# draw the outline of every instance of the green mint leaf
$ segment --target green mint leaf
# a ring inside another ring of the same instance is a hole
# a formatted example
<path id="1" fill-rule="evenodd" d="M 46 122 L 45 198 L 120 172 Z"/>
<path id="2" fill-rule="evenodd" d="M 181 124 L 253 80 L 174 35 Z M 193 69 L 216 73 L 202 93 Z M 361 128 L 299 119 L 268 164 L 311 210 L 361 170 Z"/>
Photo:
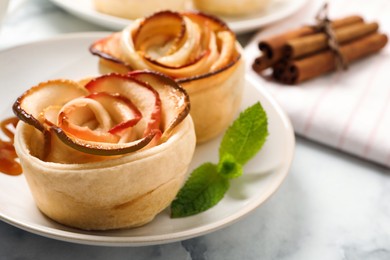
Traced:
<path id="1" fill-rule="evenodd" d="M 229 184 L 230 179 L 239 177 L 243 174 L 242 166 L 249 160 L 261 149 L 268 135 L 268 125 L 266 113 L 259 102 L 258 102 L 241 113 L 240 115 L 227 130 L 222 140 L 219 151 L 219 162 L 217 165 L 210 163 L 205 163 L 193 171 L 191 175 L 174 200 L 171 205 L 171 217 L 174 218 L 184 217 L 197 214 L 206 210 L 214 206 L 222 199 L 229 188 Z"/>
<path id="2" fill-rule="evenodd" d="M 190 216 L 204 211 L 216 205 L 224 196 L 229 187 L 229 180 L 217 172 L 217 165 L 210 163 L 203 164 L 193 171 L 191 175 L 185 184 L 179 192 L 176 198 L 171 205 L 171 217 L 176 218 Z"/>
<path id="3" fill-rule="evenodd" d="M 225 154 L 229 154 L 233 156 L 236 162 L 243 165 L 255 155 L 262 147 L 268 135 L 267 123 L 267 117 L 266 113 L 259 102 L 258 102 L 245 110 L 240 115 L 227 130 L 222 140 L 219 151 L 219 157 L 224 158 Z"/>
<path id="4" fill-rule="evenodd" d="M 225 153 L 222 158 L 220 158 L 217 169 L 218 173 L 227 178 L 230 179 L 236 178 L 242 175 L 243 171 L 242 166 L 238 163 L 235 161 L 235 157 L 228 153 Z"/>

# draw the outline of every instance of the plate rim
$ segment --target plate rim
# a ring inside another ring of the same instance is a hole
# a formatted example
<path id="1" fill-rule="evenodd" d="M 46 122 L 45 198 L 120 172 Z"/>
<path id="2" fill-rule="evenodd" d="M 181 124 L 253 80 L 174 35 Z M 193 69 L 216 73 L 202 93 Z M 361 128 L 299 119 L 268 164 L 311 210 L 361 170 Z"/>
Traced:
<path id="1" fill-rule="evenodd" d="M 29 232 L 46 237 L 64 241 L 90 245 L 107 246 L 142 246 L 162 244 L 179 241 L 203 235 L 225 227 L 234 223 L 246 216 L 265 202 L 278 190 L 288 175 L 294 157 L 295 137 L 292 125 L 290 119 L 270 93 L 261 86 L 250 74 L 246 73 L 245 78 L 271 105 L 278 115 L 285 128 L 288 135 L 287 141 L 289 142 L 288 161 L 284 162 L 279 178 L 272 184 L 274 188 L 267 191 L 261 200 L 256 200 L 246 205 L 239 211 L 226 217 L 202 226 L 178 232 L 172 233 L 148 236 L 130 237 L 101 236 L 93 234 L 85 234 L 68 231 L 40 225 L 18 220 L 12 217 L 8 217 L 2 212 L 0 212 L 0 220 Z M 106 34 L 108 32 L 92 32 L 88 33 L 71 33 L 23 44 L 0 50 L 0 55 L 7 52 L 20 48 L 31 48 L 31 46 L 48 44 L 65 40 L 76 40 L 88 38 L 94 39 Z"/>
<path id="2" fill-rule="evenodd" d="M 278 21 L 289 17 L 301 9 L 309 0 L 283 0 L 286 5 L 290 5 L 289 8 L 284 9 L 280 12 L 278 12 L 268 15 L 258 17 L 250 18 L 250 16 L 242 18 L 244 20 L 237 20 L 237 18 L 233 18 L 230 22 L 228 17 L 221 17 L 236 34 L 245 33 L 274 23 Z M 49 0 L 54 4 L 60 7 L 70 13 L 82 19 L 101 26 L 112 29 L 117 30 L 124 27 L 129 24 L 132 20 L 101 13 L 93 9 L 78 9 L 76 5 L 72 1 L 62 0 Z M 91 2 L 93 0 L 83 0 Z M 276 0 L 269 0 L 274 1 Z"/>

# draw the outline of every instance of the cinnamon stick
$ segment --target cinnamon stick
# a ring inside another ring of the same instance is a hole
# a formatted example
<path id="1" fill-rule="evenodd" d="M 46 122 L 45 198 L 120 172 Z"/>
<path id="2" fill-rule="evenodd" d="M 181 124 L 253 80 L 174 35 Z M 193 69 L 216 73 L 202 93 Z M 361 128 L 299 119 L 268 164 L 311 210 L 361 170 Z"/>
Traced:
<path id="1" fill-rule="evenodd" d="M 324 33 L 319 33 L 311 35 L 294 39 L 287 41 L 284 47 L 284 54 L 285 58 L 290 59 L 294 59 L 302 57 L 306 55 L 315 53 L 328 48 L 328 36 Z M 335 38 L 338 43 L 341 44 L 348 42 L 377 31 L 379 26 L 378 23 L 357 23 L 354 24 L 335 29 Z"/>
<path id="2" fill-rule="evenodd" d="M 287 84 L 296 84 L 301 82 L 318 76 L 334 70 L 336 69 L 336 57 L 332 51 L 328 50 L 315 55 L 310 56 L 297 60 L 284 61 L 275 65 L 273 69 L 273 77 L 280 82 Z M 388 40 L 386 34 L 374 33 L 359 39 L 340 46 L 340 52 L 349 63 L 368 55 L 379 51 L 387 44 Z"/>
<path id="3" fill-rule="evenodd" d="M 262 51 L 264 56 L 268 59 L 270 64 L 274 64 L 283 57 L 283 47 L 286 43 L 289 40 L 304 36 L 310 35 L 316 33 L 315 27 L 309 26 L 305 26 L 300 28 L 292 30 L 286 32 L 261 41 L 259 43 L 258 48 Z M 362 23 L 364 22 L 362 17 L 354 15 L 355 16 L 349 16 L 341 19 L 337 19 L 331 22 L 331 25 L 333 29 L 339 28 L 345 26 L 357 23 Z"/>
<path id="4" fill-rule="evenodd" d="M 252 68 L 255 72 L 260 73 L 266 69 L 271 67 L 273 65 L 272 61 L 264 56 L 260 56 L 255 59 L 252 65 Z"/>

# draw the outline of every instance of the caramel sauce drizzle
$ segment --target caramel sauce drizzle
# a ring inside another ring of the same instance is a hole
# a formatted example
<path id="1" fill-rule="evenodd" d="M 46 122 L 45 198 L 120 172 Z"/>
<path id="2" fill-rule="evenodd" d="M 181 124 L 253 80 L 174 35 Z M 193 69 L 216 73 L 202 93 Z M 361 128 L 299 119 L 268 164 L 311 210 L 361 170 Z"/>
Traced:
<path id="1" fill-rule="evenodd" d="M 14 132 L 9 129 L 15 129 L 19 119 L 15 117 L 10 117 L 0 122 L 1 131 L 8 137 L 9 141 L 7 141 L 0 139 L 0 172 L 9 175 L 16 176 L 21 174 L 22 170 L 21 166 L 17 160 L 18 156 L 17 155 L 13 144 L 14 140 Z"/>

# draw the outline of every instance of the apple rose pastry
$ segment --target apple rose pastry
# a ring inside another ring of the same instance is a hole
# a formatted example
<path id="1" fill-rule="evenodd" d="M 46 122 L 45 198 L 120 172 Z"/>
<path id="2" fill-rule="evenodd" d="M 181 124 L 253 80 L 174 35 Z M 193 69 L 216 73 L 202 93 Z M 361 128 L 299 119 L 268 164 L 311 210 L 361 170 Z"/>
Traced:
<path id="1" fill-rule="evenodd" d="M 37 205 L 42 212 L 57 222 L 70 226 L 90 230 L 101 230 L 140 226 L 151 221 L 154 217 L 171 203 L 186 177 L 187 168 L 192 158 L 196 143 L 193 124 L 189 112 L 189 100 L 187 94 L 174 80 L 156 73 L 144 71 L 138 71 L 126 75 L 112 74 L 93 79 L 83 86 L 76 82 L 65 80 L 48 81 L 31 88 L 18 98 L 13 107 L 16 114 L 21 120 L 16 129 L 14 145 L 21 162 L 22 168 Z"/>
<path id="2" fill-rule="evenodd" d="M 212 14 L 228 16 L 240 16 L 252 14 L 261 11 L 267 7 L 269 0 L 193 0 L 193 4 L 198 10 Z"/>
<path id="3" fill-rule="evenodd" d="M 90 48 L 91 53 L 99 57 L 100 72 L 105 73 L 113 71 L 123 73 L 140 69 L 147 69 L 161 72 L 174 78 L 188 93 L 191 101 L 191 115 L 193 119 L 198 143 L 206 141 L 220 134 L 231 122 L 238 110 L 241 100 L 244 83 L 244 63 L 240 54 L 241 48 L 237 42 L 234 33 L 221 21 L 216 18 L 200 13 L 187 12 L 183 13 L 164 11 L 142 19 L 138 19 L 122 31 L 111 35 L 94 43 Z"/>
<path id="4" fill-rule="evenodd" d="M 142 17 L 153 14 L 155 12 L 163 10 L 169 10 L 180 11 L 185 9 L 188 1 L 186 0 L 163 0 L 165 1 L 157 0 L 97 0 L 93 0 L 93 3 L 96 10 L 102 13 L 128 19 L 134 19 Z"/>

